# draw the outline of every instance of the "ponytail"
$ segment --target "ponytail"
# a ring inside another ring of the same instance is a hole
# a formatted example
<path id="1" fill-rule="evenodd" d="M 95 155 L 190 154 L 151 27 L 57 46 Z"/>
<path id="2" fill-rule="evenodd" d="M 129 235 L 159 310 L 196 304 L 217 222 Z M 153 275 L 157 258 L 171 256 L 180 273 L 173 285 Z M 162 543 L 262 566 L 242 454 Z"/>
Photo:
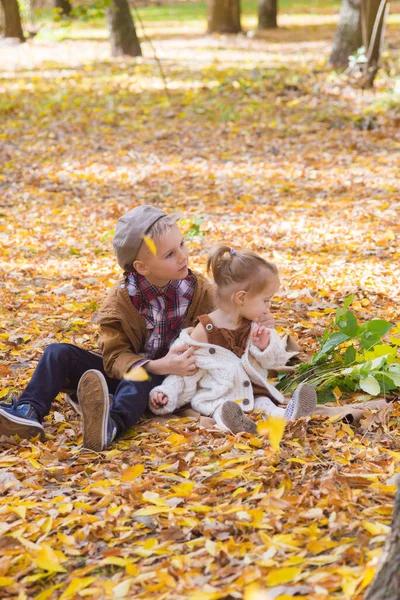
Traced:
<path id="1" fill-rule="evenodd" d="M 278 276 L 278 270 L 276 265 L 266 260 L 249 250 L 237 251 L 225 244 L 220 244 L 212 249 L 209 254 L 207 261 L 207 272 L 212 275 L 217 287 L 217 295 L 221 297 L 225 295 L 223 291 L 228 292 L 233 288 L 243 289 L 251 294 L 256 294 L 262 291 L 273 276 Z"/>

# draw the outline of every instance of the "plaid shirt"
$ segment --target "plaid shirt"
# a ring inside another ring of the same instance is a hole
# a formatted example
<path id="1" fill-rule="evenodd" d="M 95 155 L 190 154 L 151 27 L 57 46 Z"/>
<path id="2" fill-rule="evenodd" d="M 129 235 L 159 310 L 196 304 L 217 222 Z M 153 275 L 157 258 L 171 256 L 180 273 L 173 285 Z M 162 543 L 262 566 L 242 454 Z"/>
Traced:
<path id="1" fill-rule="evenodd" d="M 163 288 L 158 288 L 149 283 L 145 278 L 136 272 L 131 272 L 127 278 L 127 290 L 134 306 L 145 319 L 146 328 L 145 353 L 148 359 L 138 362 L 135 366 L 143 364 L 149 360 L 155 360 L 166 355 L 172 343 L 179 335 L 195 290 L 196 280 L 193 274 L 189 270 L 189 274 L 184 280 L 172 280 Z"/>

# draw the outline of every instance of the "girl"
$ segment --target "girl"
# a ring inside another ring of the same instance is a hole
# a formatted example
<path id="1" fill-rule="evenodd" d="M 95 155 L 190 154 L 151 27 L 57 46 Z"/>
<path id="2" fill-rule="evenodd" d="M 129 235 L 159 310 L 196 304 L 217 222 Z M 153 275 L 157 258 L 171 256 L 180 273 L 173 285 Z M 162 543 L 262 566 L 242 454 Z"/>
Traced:
<path id="1" fill-rule="evenodd" d="M 212 274 L 216 287 L 216 304 L 218 308 L 209 314 L 200 316 L 196 327 L 183 330 L 175 344 L 184 343 L 195 348 L 197 372 L 190 376 L 169 376 L 150 392 L 149 403 L 150 409 L 157 414 L 167 414 L 190 402 L 192 407 L 203 415 L 213 417 L 220 428 L 236 433 L 242 431 L 255 432 L 256 424 L 244 414 L 254 409 L 261 409 L 271 415 L 284 417 L 287 421 L 312 414 L 316 406 L 316 393 L 312 386 L 306 383 L 299 386 L 285 409 L 283 395 L 268 380 L 268 370 L 282 368 L 297 351 L 288 350 L 288 335 L 281 339 L 275 330 L 256 325 L 259 318 L 269 312 L 270 302 L 280 287 L 277 267 L 249 250 L 238 252 L 225 245 L 221 245 L 212 250 L 207 260 L 207 271 Z"/>

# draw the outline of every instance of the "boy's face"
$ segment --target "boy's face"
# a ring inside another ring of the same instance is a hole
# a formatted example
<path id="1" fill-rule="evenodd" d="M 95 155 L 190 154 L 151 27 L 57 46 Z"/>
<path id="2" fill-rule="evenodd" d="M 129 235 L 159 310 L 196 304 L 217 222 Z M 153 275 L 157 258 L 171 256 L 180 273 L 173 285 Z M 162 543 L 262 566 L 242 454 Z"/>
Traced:
<path id="1" fill-rule="evenodd" d="M 186 278 L 188 275 L 188 250 L 185 244 L 184 238 L 177 225 L 174 225 L 165 235 L 158 239 L 154 240 L 157 252 L 155 256 L 143 243 L 133 264 L 134 268 L 155 286 L 160 287 L 167 285 L 170 280 L 177 280 Z"/>

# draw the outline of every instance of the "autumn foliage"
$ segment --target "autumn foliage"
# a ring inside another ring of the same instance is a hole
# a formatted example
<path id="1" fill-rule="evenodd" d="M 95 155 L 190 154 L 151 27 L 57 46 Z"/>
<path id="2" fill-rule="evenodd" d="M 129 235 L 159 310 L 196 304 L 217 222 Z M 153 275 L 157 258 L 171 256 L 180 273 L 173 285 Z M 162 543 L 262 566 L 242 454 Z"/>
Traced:
<path id="1" fill-rule="evenodd" d="M 110 60 L 106 41 L 29 43 L 11 49 L 6 60 L 1 57 L 0 232 L 1 254 L 0 395 L 3 402 L 23 390 L 44 347 L 58 340 L 96 348 L 96 329 L 90 319 L 119 273 L 110 243 L 117 217 L 137 203 L 152 203 L 167 210 L 182 210 L 193 267 L 203 270 L 206 251 L 217 241 L 252 249 L 279 264 L 283 287 L 273 306 L 279 332 L 289 332 L 301 343 L 303 360 L 316 351 L 321 334 L 347 296 L 354 294 L 352 309 L 360 323 L 378 317 L 396 324 L 399 318 L 399 166 L 400 130 L 399 93 L 389 69 L 399 68 L 398 50 L 390 50 L 373 92 L 356 91 L 324 66 L 336 24 L 323 23 L 320 30 L 306 23 L 272 34 L 268 40 L 155 34 L 155 45 L 162 54 L 171 100 L 167 97 L 149 46 L 143 42 L 144 60 Z M 400 454 L 399 434 L 400 406 L 396 401 L 377 414 L 370 410 L 358 426 L 322 417 L 290 423 L 283 432 L 261 424 L 256 435 L 233 435 L 201 428 L 196 418 L 145 421 L 100 455 L 82 449 L 79 418 L 60 396 L 45 423 L 46 442 L 3 440 L 0 463 L 0 597 L 17 600 L 153 598 L 159 600 L 186 598 L 194 600 L 290 598 L 360 600 L 372 579 L 390 523 Z M 394 21 L 387 29 L 390 48 L 398 48 L 399 30 Z M 336 402 L 357 401 L 369 396 L 361 392 L 336 397 Z"/>

